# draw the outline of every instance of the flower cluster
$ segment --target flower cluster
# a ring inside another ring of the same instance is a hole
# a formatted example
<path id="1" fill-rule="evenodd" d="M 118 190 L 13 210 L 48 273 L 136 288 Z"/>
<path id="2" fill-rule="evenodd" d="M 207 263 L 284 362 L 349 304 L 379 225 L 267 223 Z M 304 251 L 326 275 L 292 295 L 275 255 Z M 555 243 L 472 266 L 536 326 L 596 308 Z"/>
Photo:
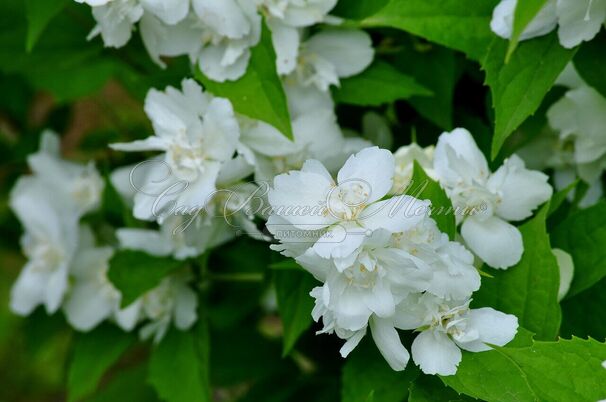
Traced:
<path id="1" fill-rule="evenodd" d="M 30 315 L 37 306 L 43 305 L 49 315 L 62 308 L 70 325 L 81 331 L 88 331 L 108 318 L 124 329 L 131 330 L 141 321 L 147 322 L 141 329 L 142 338 L 155 337 L 156 341 L 160 340 L 173 320 L 179 329 L 189 328 L 196 320 L 197 298 L 187 284 L 188 277 L 178 274 L 168 277 L 129 306 L 121 307 L 122 295 L 108 279 L 109 262 L 115 250 L 108 246 L 97 246 L 92 229 L 80 220 L 86 214 L 95 210 L 99 205 L 105 183 L 92 164 L 81 165 L 62 160 L 59 151 L 59 139 L 55 134 L 47 131 L 42 136 L 40 150 L 27 159 L 33 174 L 19 179 L 11 194 L 10 205 L 26 230 L 20 242 L 28 261 L 11 290 L 10 308 L 18 315 Z"/>
<path id="2" fill-rule="evenodd" d="M 584 41 L 588 41 L 594 38 L 600 30 L 606 20 L 606 1 L 600 0 L 548 0 L 520 35 L 520 41 L 544 35 L 552 31 L 557 27 L 560 44 L 567 48 L 572 48 Z M 514 15 L 518 0 L 502 0 L 494 10 L 491 25 L 492 31 L 501 37 L 508 39 L 512 37 Z"/>
<path id="3" fill-rule="evenodd" d="M 557 83 L 568 88 L 564 96 L 552 105 L 547 112 L 548 125 L 539 136 L 522 148 L 519 152 L 524 159 L 535 168 L 540 169 L 550 168 L 554 170 L 554 184 L 557 190 L 562 190 L 572 184 L 578 177 L 589 186 L 578 206 L 587 207 L 596 203 L 604 193 L 601 178 L 606 166 L 606 142 L 601 130 L 606 122 L 604 118 L 606 111 L 606 99 L 594 89 L 586 84 L 577 73 L 574 67 L 570 63 L 558 79 Z M 569 200 L 574 197 L 576 191 L 570 191 Z"/>
<path id="4" fill-rule="evenodd" d="M 101 36 L 106 46 L 122 47 L 129 41 L 134 27 L 137 23 L 144 44 L 151 58 L 160 65 L 165 66 L 160 57 L 187 55 L 210 79 L 221 82 L 240 78 L 246 71 L 251 55 L 251 48 L 258 44 L 261 36 L 263 15 L 272 35 L 272 41 L 276 54 L 276 66 L 279 74 L 304 86 L 314 85 L 326 92 L 329 85 L 339 85 L 339 78 L 357 74 L 368 66 L 373 57 L 373 50 L 369 36 L 364 31 L 327 29 L 308 37 L 305 29 L 319 23 L 329 23 L 338 24 L 339 20 L 328 15 L 337 0 L 179 0 L 168 2 L 160 0 L 75 0 L 90 5 L 97 25 L 88 37 Z"/>
<path id="5" fill-rule="evenodd" d="M 515 336 L 518 319 L 489 308 L 469 309 L 471 294 L 480 288 L 480 276 L 473 264 L 473 255 L 463 246 L 442 233 L 430 215 L 430 203 L 407 195 L 387 196 L 393 186 L 396 168 L 394 156 L 387 150 L 372 147 L 361 150 L 347 160 L 334 179 L 322 163 L 316 160 L 307 160 L 301 169 L 277 176 L 268 197 L 274 212 L 268 219 L 267 227 L 281 242 L 273 248 L 294 259 L 323 284 L 310 292 L 316 301 L 312 315 L 316 321 L 322 319 L 324 327 L 321 332 L 334 333 L 346 341 L 340 352 L 346 357 L 358 344 L 369 328 L 374 340 L 385 359 L 394 370 L 404 370 L 409 359 L 409 353 L 400 341 L 397 329 L 414 329 L 420 333 L 412 344 L 412 358 L 426 374 L 453 375 L 461 358 L 460 348 L 471 351 L 489 350 L 486 343 L 504 345 Z"/>

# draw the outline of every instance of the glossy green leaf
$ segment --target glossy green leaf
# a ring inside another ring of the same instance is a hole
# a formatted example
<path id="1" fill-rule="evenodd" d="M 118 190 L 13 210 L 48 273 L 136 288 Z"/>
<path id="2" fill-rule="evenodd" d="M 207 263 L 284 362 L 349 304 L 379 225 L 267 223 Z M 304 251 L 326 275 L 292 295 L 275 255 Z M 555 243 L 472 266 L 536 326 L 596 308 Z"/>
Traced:
<path id="1" fill-rule="evenodd" d="M 287 270 L 277 270 L 274 275 L 278 307 L 282 320 L 284 333 L 283 348 L 283 355 L 287 355 L 291 350 L 299 337 L 304 331 L 308 329 L 312 322 L 311 312 L 314 305 L 313 299 L 309 294 L 317 282 L 309 273 L 301 271 Z"/>
<path id="2" fill-rule="evenodd" d="M 122 298 L 121 305 L 124 307 L 129 305 L 144 293 L 158 285 L 162 279 L 175 270 L 183 266 L 183 262 L 169 258 L 161 257 L 155 257 L 140 251 L 123 250 L 115 253 L 110 262 L 110 268 L 108 274 L 110 280 L 122 294 Z"/>
<path id="3" fill-rule="evenodd" d="M 452 389 L 447 387 L 440 381 L 438 377 L 425 375 L 419 377 L 411 384 L 409 392 L 408 402 L 470 402 L 474 400 L 464 395 L 460 395 Z"/>
<path id="4" fill-rule="evenodd" d="M 117 362 L 122 355 L 135 340 L 135 336 L 125 333 L 115 326 L 109 324 L 105 324 L 90 332 L 83 334 L 79 334 L 76 338 L 73 356 L 69 366 L 67 383 L 68 401 L 80 401 L 95 391 L 101 379 L 108 369 Z"/>
<path id="5" fill-rule="evenodd" d="M 361 22 L 362 26 L 375 27 L 381 27 L 385 26 L 401 29 L 447 47 L 461 51 L 465 53 L 474 59 L 478 60 L 484 55 L 494 36 L 490 29 L 490 20 L 492 12 L 498 1 L 491 0 L 390 0 L 387 5 L 374 14 Z"/>
<path id="6" fill-rule="evenodd" d="M 68 0 L 25 0 L 26 10 L 26 14 L 28 22 L 28 26 L 26 46 L 27 50 L 31 51 L 37 41 L 50 21 L 68 4 Z"/>
<path id="7" fill-rule="evenodd" d="M 486 83 L 491 89 L 492 101 L 495 112 L 495 128 L 491 153 L 493 159 L 497 157 L 504 142 L 528 117 L 537 111 L 543 99 L 554 83 L 564 68 L 573 57 L 575 50 L 569 50 L 561 47 L 556 32 L 550 35 L 521 43 L 506 65 L 504 61 L 507 47 L 507 42 L 499 38 L 494 39 L 481 63 L 486 73 Z"/>
<path id="8" fill-rule="evenodd" d="M 152 352 L 149 363 L 148 381 L 155 389 L 162 400 L 169 402 L 208 402 L 212 401 L 209 377 L 209 341 L 208 328 L 205 320 L 200 319 L 192 330 L 182 331 L 173 328 L 169 331 L 161 342 Z"/>

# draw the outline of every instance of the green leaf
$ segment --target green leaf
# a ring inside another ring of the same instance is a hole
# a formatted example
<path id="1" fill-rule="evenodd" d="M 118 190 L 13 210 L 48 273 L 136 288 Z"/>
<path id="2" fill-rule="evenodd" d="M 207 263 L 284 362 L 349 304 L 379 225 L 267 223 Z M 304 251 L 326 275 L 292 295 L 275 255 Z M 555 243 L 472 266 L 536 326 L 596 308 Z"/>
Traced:
<path id="1" fill-rule="evenodd" d="M 560 340 L 556 342 L 535 342 L 529 346 L 516 348 L 506 347 L 479 353 L 464 352 L 462 361 L 455 376 L 442 377 L 443 382 L 460 392 L 490 402 L 524 402 L 547 401 L 552 402 L 595 401 L 606 397 L 606 371 L 601 364 L 606 358 L 606 345 L 593 340 L 585 340 L 574 338 L 570 340 Z"/>
<path id="2" fill-rule="evenodd" d="M 244 76 L 237 80 L 220 83 L 210 80 L 196 67 L 195 76 L 204 86 L 207 90 L 218 96 L 227 98 L 231 101 L 235 111 L 251 118 L 263 121 L 273 126 L 288 138 L 293 139 L 291 123 L 286 97 L 279 77 L 276 71 L 275 62 L 276 58 L 271 39 L 271 33 L 263 23 L 261 38 L 259 44 L 251 49 L 251 56 L 247 71 Z"/>
<path id="3" fill-rule="evenodd" d="M 590 337 L 602 341 L 606 340 L 606 308 L 606 279 L 603 279 L 595 285 L 571 298 L 567 298 L 563 300 L 562 305 L 563 317 L 561 333 L 561 337 L 570 337 L 574 335 L 581 337 Z"/>
<path id="4" fill-rule="evenodd" d="M 337 102 L 364 106 L 374 106 L 392 102 L 399 99 L 407 99 L 413 96 L 429 96 L 433 93 L 419 84 L 411 77 L 402 73 L 389 64 L 381 61 L 375 61 L 372 65 L 363 72 L 353 77 L 341 80 L 340 87 L 333 92 L 334 97 Z"/>
<path id="5" fill-rule="evenodd" d="M 545 96 L 553 85 L 556 79 L 574 55 L 575 50 L 569 50 L 561 47 L 556 32 L 550 35 L 521 43 L 507 64 L 504 64 L 507 42 L 499 38 L 494 39 L 481 63 L 486 72 L 486 82 L 491 90 L 493 106 L 496 114 L 495 123 L 495 129 L 492 146 L 492 159 L 496 158 L 504 142 L 525 119 L 536 112 Z"/>
<path id="6" fill-rule="evenodd" d="M 387 4 L 389 0 L 374 0 L 370 1 L 350 0 L 339 0 L 335 8 L 331 11 L 331 15 L 354 20 L 359 20 L 374 14 Z"/>
<path id="7" fill-rule="evenodd" d="M 473 399 L 460 395 L 452 389 L 447 387 L 436 377 L 423 375 L 416 379 L 410 386 L 408 402 L 462 402 L 473 401 Z"/>
<path id="8" fill-rule="evenodd" d="M 574 58 L 574 65 L 577 71 L 584 81 L 606 97 L 606 55 L 604 51 L 606 44 L 606 32 L 602 31 L 592 40 L 588 42 L 583 42 Z"/>
<path id="9" fill-rule="evenodd" d="M 433 92 L 434 96 L 430 97 L 424 96 L 415 96 L 408 100 L 415 110 L 420 114 L 434 123 L 442 129 L 449 131 L 453 129 L 453 99 L 456 82 L 459 76 L 454 52 L 449 49 L 435 45 L 426 45 L 422 47 L 416 46 L 412 48 L 406 47 L 396 55 L 396 65 L 400 70 L 412 76 L 421 84 Z"/>
<path id="10" fill-rule="evenodd" d="M 88 333 L 78 335 L 75 342 L 73 357 L 69 365 L 67 385 L 68 401 L 77 401 L 83 399 L 95 391 L 103 375 L 123 354 L 134 341 L 135 337 L 130 334 L 123 332 L 115 326 L 105 324 Z"/>
<path id="11" fill-rule="evenodd" d="M 492 275 L 492 279 L 483 279 L 481 289 L 473 295 L 475 306 L 489 306 L 506 313 L 513 314 L 517 316 L 521 326 L 535 333 L 538 339 L 553 340 L 557 336 L 561 319 L 561 311 L 557 298 L 559 286 L 559 272 L 556 259 L 552 252 L 548 235 L 546 231 L 546 219 L 550 204 L 545 204 L 535 217 L 520 227 L 523 238 L 524 253 L 520 262 L 506 270 L 487 269 L 488 273 Z"/>
<path id="12" fill-rule="evenodd" d="M 568 297 L 575 295 L 592 286 L 606 276 L 606 202 L 602 201 L 591 207 L 575 212 L 563 221 L 552 231 L 551 236 L 554 247 L 560 248 L 571 254 L 574 262 L 574 275 Z"/>
<path id="13" fill-rule="evenodd" d="M 390 0 L 387 5 L 371 16 L 363 20 L 361 24 L 367 27 L 391 27 L 401 29 L 447 47 L 464 52 L 473 59 L 478 60 L 484 55 L 494 36 L 490 29 L 490 21 L 492 12 L 498 1 L 494 0 L 481 1 L 475 0 Z M 375 0 L 362 0 L 362 2 L 371 3 Z"/>
<path id="14" fill-rule="evenodd" d="M 118 401 L 139 402 L 153 402 L 158 401 L 153 389 L 146 383 L 146 365 L 140 365 L 133 368 L 122 370 L 113 377 L 111 382 L 105 386 L 93 396 L 86 401 L 89 402 L 114 402 Z"/>
<path id="15" fill-rule="evenodd" d="M 110 280 L 122 294 L 122 300 L 121 304 L 123 307 L 129 305 L 145 292 L 157 286 L 163 278 L 183 265 L 183 262 L 168 258 L 156 257 L 140 251 L 122 250 L 115 253 L 110 262 L 110 266 L 108 276 Z"/>
<path id="16" fill-rule="evenodd" d="M 283 352 L 284 357 L 290 352 L 299 337 L 312 324 L 312 318 L 311 314 L 314 304 L 312 297 L 309 294 L 317 282 L 309 273 L 290 270 L 280 270 L 275 272 L 275 282 L 278 307 L 283 324 L 284 329 Z"/>
<path id="17" fill-rule="evenodd" d="M 448 235 L 451 240 L 453 240 L 456 232 L 456 226 L 454 210 L 450 200 L 439 184 L 428 176 L 418 162 L 414 161 L 413 175 L 410 184 L 406 189 L 405 193 L 421 200 L 430 200 L 432 205 L 432 212 L 431 216 L 436 222 L 440 230 Z"/>
<path id="18" fill-rule="evenodd" d="M 342 369 L 342 377 L 341 402 L 400 402 L 407 396 L 409 384 L 419 375 L 418 369 L 410 362 L 406 370 L 398 372 L 391 369 L 369 339 L 364 339 L 348 357 Z"/>
<path id="19" fill-rule="evenodd" d="M 26 46 L 27 52 L 31 51 L 35 44 L 46 27 L 53 18 L 68 4 L 68 0 L 25 0 L 26 14 L 28 22 L 28 26 Z"/>
<path id="20" fill-rule="evenodd" d="M 507 63 L 518 44 L 520 36 L 528 25 L 538 13 L 548 0 L 526 0 L 517 2 L 515 10 L 512 31 L 511 37 L 510 39 L 506 57 L 506 61 Z"/>
<path id="21" fill-rule="evenodd" d="M 548 214 L 549 216 L 556 212 L 565 201 L 568 195 L 571 191 L 575 189 L 579 182 L 578 179 L 563 189 L 553 194 L 550 203 L 550 208 Z"/>
<path id="22" fill-rule="evenodd" d="M 148 381 L 156 390 L 161 399 L 168 402 L 212 402 L 209 375 L 209 341 L 208 328 L 205 320 L 200 319 L 194 328 L 188 331 L 180 331 L 174 328 L 169 331 L 161 342 L 152 352 L 149 364 Z"/>

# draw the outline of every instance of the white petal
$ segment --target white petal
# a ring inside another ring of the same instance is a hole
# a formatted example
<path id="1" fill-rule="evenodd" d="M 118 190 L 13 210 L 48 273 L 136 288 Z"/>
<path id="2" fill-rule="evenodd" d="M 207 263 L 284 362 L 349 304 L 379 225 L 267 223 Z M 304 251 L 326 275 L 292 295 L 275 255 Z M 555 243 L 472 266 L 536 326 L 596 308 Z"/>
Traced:
<path id="1" fill-rule="evenodd" d="M 560 249 L 554 248 L 552 252 L 556 258 L 559 270 L 560 282 L 558 293 L 558 301 L 560 301 L 565 297 L 569 290 L 573 278 L 574 272 L 574 263 L 572 258 L 570 254 Z"/>
<path id="2" fill-rule="evenodd" d="M 371 147 L 362 150 L 349 158 L 341 169 L 338 174 L 338 184 L 342 185 L 349 182 L 359 183 L 370 190 L 366 203 L 371 203 L 380 199 L 388 193 L 392 186 L 395 167 L 393 154 L 386 150 L 375 147 Z"/>
<path id="3" fill-rule="evenodd" d="M 155 136 L 151 136 L 145 139 L 133 141 L 128 143 L 114 143 L 109 145 L 111 149 L 122 151 L 155 151 L 166 150 L 168 143 L 162 138 Z"/>
<path id="4" fill-rule="evenodd" d="M 45 289 L 47 285 L 46 276 L 37 273 L 26 265 L 13 285 L 11 289 L 10 300 L 10 305 L 11 311 L 18 315 L 25 316 L 31 314 L 36 307 L 43 302 L 43 297 Z"/>
<path id="5" fill-rule="evenodd" d="M 392 320 L 383 318 L 373 317 L 370 321 L 370 326 L 373 339 L 379 350 L 391 368 L 396 371 L 401 371 L 405 369 L 410 357 L 409 353 L 402 344 L 398 333 L 393 324 Z"/>
<path id="6" fill-rule="evenodd" d="M 206 111 L 203 116 L 202 133 L 198 135 L 204 142 L 205 151 L 208 156 L 214 160 L 219 161 L 225 161 L 231 159 L 235 152 L 240 134 L 239 125 L 235 117 L 233 109 L 229 100 L 221 98 L 214 98 L 210 102 Z"/>
<path id="7" fill-rule="evenodd" d="M 559 26 L 558 33 L 560 43 L 567 48 L 572 48 L 584 41 L 591 40 L 600 30 L 606 18 L 606 0 L 557 0 L 557 13 Z"/>
<path id="8" fill-rule="evenodd" d="M 223 63 L 223 59 L 228 49 L 223 45 L 218 45 L 216 46 L 208 46 L 201 51 L 198 60 L 198 64 L 202 72 L 207 76 L 214 81 L 221 82 L 237 80 L 243 76 L 247 69 L 251 53 L 247 48 L 233 63 L 225 64 Z"/>
<path id="9" fill-rule="evenodd" d="M 300 115 L 292 121 L 293 134 L 296 144 L 300 147 L 307 150 L 312 157 L 319 160 L 324 163 L 330 163 L 336 152 L 344 147 L 344 142 L 343 137 L 332 108 L 324 110 L 316 109 Z"/>
<path id="10" fill-rule="evenodd" d="M 414 340 L 411 348 L 413 360 L 421 369 L 426 374 L 437 374 L 445 376 L 452 375 L 456 373 L 458 365 L 462 357 L 461 351 L 454 342 L 450 340 L 446 334 L 437 331 L 429 330 L 421 333 Z"/>
<path id="11" fill-rule="evenodd" d="M 276 64 L 278 74 L 283 75 L 290 74 L 296 67 L 300 41 L 299 29 L 283 24 L 280 20 L 269 18 L 267 22 L 272 34 L 272 41 L 276 54 Z"/>
<path id="12" fill-rule="evenodd" d="M 253 150 L 264 155 L 271 156 L 281 156 L 297 152 L 300 150 L 298 145 L 288 139 L 278 130 L 270 124 L 260 121 L 250 121 L 242 132 L 241 141 Z"/>
<path id="13" fill-rule="evenodd" d="M 464 222 L 461 228 L 461 234 L 468 247 L 485 262 L 493 268 L 505 269 L 519 263 L 524 250 L 522 238 L 520 231 L 514 226 L 497 217 L 490 217 L 483 219 L 475 217 L 469 217 Z"/>
<path id="14" fill-rule="evenodd" d="M 193 7 L 200 20 L 218 34 L 234 39 L 242 38 L 250 32 L 252 28 L 250 22 L 242 9 L 236 0 L 193 0 Z"/>
<path id="15" fill-rule="evenodd" d="M 116 236 L 120 244 L 121 248 L 126 249 L 143 251 L 151 255 L 158 256 L 166 256 L 171 254 L 172 250 L 172 244 L 158 231 L 146 229 L 128 228 L 121 228 L 116 230 Z"/>
<path id="16" fill-rule="evenodd" d="M 325 227 L 336 220 L 328 213 L 325 217 L 321 212 L 322 206 L 326 204 L 328 193 L 333 183 L 322 175 L 307 172 L 291 171 L 291 172 L 274 177 L 274 188 L 269 191 L 268 195 L 269 201 L 275 212 L 289 222 L 300 229 L 311 230 Z"/>
<path id="17" fill-rule="evenodd" d="M 548 183 L 548 176 L 538 171 L 534 171 L 526 169 L 524 163 L 518 156 L 514 154 L 509 158 L 503 164 L 490 178 L 487 184 L 488 188 L 499 195 L 500 201 L 497 205 L 496 214 L 508 221 L 515 221 L 522 220 L 532 215 L 532 211 L 540 205 L 550 199 L 553 191 L 551 187 Z"/>
<path id="18" fill-rule="evenodd" d="M 354 350 L 366 334 L 366 327 L 362 330 L 356 331 L 352 336 L 348 338 L 344 345 L 343 345 L 339 351 L 342 357 L 345 358 Z"/>
<path id="19" fill-rule="evenodd" d="M 155 15 L 160 19 L 167 24 L 173 25 L 185 18 L 189 10 L 189 0 L 139 0 L 144 8 Z"/>
<path id="20" fill-rule="evenodd" d="M 89 331 L 95 327 L 104 320 L 109 317 L 119 302 L 117 293 L 113 293 L 113 287 L 109 284 L 110 289 L 105 289 L 102 284 L 97 284 L 90 280 L 83 280 L 77 282 L 71 289 L 69 295 L 65 301 L 63 306 L 66 316 L 67 321 L 76 329 L 80 331 Z"/>
<path id="21" fill-rule="evenodd" d="M 500 312 L 491 308 L 486 307 L 484 308 L 470 310 L 467 316 L 467 331 L 477 331 L 479 335 L 479 339 L 475 341 L 466 343 L 456 342 L 462 349 L 474 352 L 486 351 L 492 348 L 485 343 L 500 346 L 504 346 L 514 338 L 517 332 L 518 324 L 518 320 L 516 316 Z"/>
<path id="22" fill-rule="evenodd" d="M 486 159 L 478 147 L 470 133 L 466 129 L 458 128 L 449 133 L 444 133 L 440 135 L 435 151 L 434 158 L 434 169 L 440 181 L 448 185 L 454 186 L 461 181 L 469 183 L 474 180 L 482 183 L 488 178 L 489 172 L 488 165 Z"/>
<path id="23" fill-rule="evenodd" d="M 305 45 L 308 52 L 319 55 L 324 59 L 330 61 L 335 67 L 338 76 L 343 78 L 352 76 L 359 73 L 368 67 L 373 60 L 374 52 L 370 37 L 366 32 L 359 30 L 342 29 L 340 30 L 325 30 L 316 34 L 306 41 Z"/>
<path id="24" fill-rule="evenodd" d="M 126 331 L 132 331 L 136 325 L 140 317 L 141 307 L 141 299 L 138 299 L 130 305 L 123 309 L 115 311 L 114 316 L 115 320 L 119 327 Z"/>

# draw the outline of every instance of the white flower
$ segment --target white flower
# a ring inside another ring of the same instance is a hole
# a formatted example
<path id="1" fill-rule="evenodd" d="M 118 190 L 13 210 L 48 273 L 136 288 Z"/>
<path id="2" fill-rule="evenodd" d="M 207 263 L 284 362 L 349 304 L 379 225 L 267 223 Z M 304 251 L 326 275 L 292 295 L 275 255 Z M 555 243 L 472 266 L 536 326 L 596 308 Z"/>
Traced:
<path id="1" fill-rule="evenodd" d="M 198 63 L 201 70 L 210 78 L 216 81 L 234 80 L 239 78 L 245 73 L 250 56 L 250 48 L 254 46 L 259 42 L 261 31 L 261 18 L 255 6 L 255 2 L 248 0 L 193 0 L 193 7 L 205 30 L 203 41 L 203 47 L 199 54 Z"/>
<path id="2" fill-rule="evenodd" d="M 190 0 L 139 0 L 145 11 L 154 15 L 167 24 L 173 25 L 183 20 L 188 13 L 189 9 Z"/>
<path id="3" fill-rule="evenodd" d="M 547 182 L 548 177 L 542 173 L 526 169 L 523 161 L 517 156 L 512 154 L 494 174 L 490 172 L 485 158 L 468 131 L 460 128 L 450 133 L 444 133 L 439 138 L 434 157 L 434 169 L 441 185 L 445 189 L 458 213 L 457 218 L 462 221 L 461 234 L 467 246 L 487 264 L 496 268 L 507 268 L 519 262 L 523 252 L 522 238 L 518 229 L 508 222 L 522 220 L 531 216 L 534 209 L 551 197 L 552 189 Z"/>
<path id="4" fill-rule="evenodd" d="M 330 29 L 319 32 L 308 39 L 301 45 L 297 62 L 290 71 L 283 70 L 283 74 L 292 73 L 298 82 L 305 86 L 313 85 L 323 91 L 327 91 L 330 85 L 339 85 L 340 79 L 352 76 L 361 72 L 371 64 L 374 56 L 374 51 L 370 37 L 366 32 L 359 30 L 343 30 Z"/>
<path id="5" fill-rule="evenodd" d="M 59 138 L 49 130 L 42 134 L 40 150 L 28 157 L 28 162 L 34 175 L 20 178 L 11 192 L 10 205 L 25 229 L 21 242 L 24 253 L 29 259 L 11 290 L 11 309 L 17 314 L 28 315 L 40 304 L 44 305 L 48 313 L 54 313 L 60 306 L 68 287 L 69 270 L 78 247 L 80 238 L 78 221 L 81 216 L 97 207 L 102 194 L 103 182 L 92 164 L 84 166 L 62 160 L 59 155 Z"/>
<path id="6" fill-rule="evenodd" d="M 109 0 L 105 2 L 101 1 L 93 3 L 101 4 L 98 6 L 94 6 L 92 10 L 93 16 L 97 23 L 87 38 L 90 39 L 100 34 L 103 40 L 105 46 L 118 48 L 123 46 L 130 40 L 132 31 L 135 23 L 139 21 L 143 15 L 144 11 L 142 6 L 138 0 Z"/>
<path id="7" fill-rule="evenodd" d="M 461 349 L 473 352 L 479 352 L 492 349 L 487 344 L 502 346 L 511 341 L 517 332 L 518 321 L 515 316 L 503 313 L 490 308 L 469 309 L 469 301 L 447 303 L 440 299 L 427 294 L 418 297 L 414 297 L 407 303 L 402 304 L 403 308 L 396 313 L 395 326 L 401 329 L 414 329 L 422 331 L 413 342 L 411 350 L 413 359 L 425 374 L 452 375 L 456 373 L 458 365 L 462 358 Z"/>
<path id="8" fill-rule="evenodd" d="M 94 247 L 94 241 L 92 233 L 88 228 L 81 229 L 79 249 L 75 256 L 70 269 L 70 275 L 71 283 L 69 291 L 63 304 L 63 308 L 68 322 L 71 326 L 80 331 L 89 331 L 106 319 L 114 318 L 123 329 L 130 330 L 135 326 L 135 316 L 130 309 L 120 309 L 121 294 L 108 279 L 109 261 L 114 251 L 109 247 Z"/>
<path id="9" fill-rule="evenodd" d="M 388 151 L 374 147 L 365 149 L 350 157 L 339 171 L 336 182 L 326 169 L 318 160 L 307 160 L 300 171 L 294 171 L 277 176 L 274 180 L 274 188 L 269 191 L 268 197 L 276 215 L 299 230 L 316 230 L 323 229 L 324 233 L 312 246 L 315 252 L 322 258 L 347 258 L 363 243 L 365 233 L 369 233 L 377 229 L 385 229 L 393 233 L 404 231 L 412 227 L 422 220 L 428 211 L 429 202 L 417 200 L 409 196 L 400 196 L 385 200 L 381 200 L 391 188 L 393 183 L 394 165 L 393 155 Z"/>
<path id="10" fill-rule="evenodd" d="M 104 187 L 104 182 L 92 162 L 85 165 L 81 165 L 64 160 L 60 157 L 59 150 L 60 145 L 58 136 L 50 131 L 43 131 L 41 138 L 40 150 L 36 153 L 28 156 L 28 163 L 34 175 L 49 188 L 57 199 L 56 203 L 66 210 L 70 210 L 81 216 L 97 208 L 99 205 Z"/>
<path id="11" fill-rule="evenodd" d="M 413 173 L 414 161 L 418 162 L 428 176 L 435 179 L 435 174 L 433 170 L 433 156 L 435 147 L 431 146 L 422 148 L 415 143 L 409 145 L 400 147 L 394 154 L 396 168 L 394 178 L 394 184 L 390 192 L 392 194 L 402 194 L 410 184 Z M 416 183 L 416 185 L 422 185 L 422 183 Z"/>
<path id="12" fill-rule="evenodd" d="M 224 163 L 231 161 L 236 149 L 240 132 L 231 104 L 227 99 L 209 97 L 193 80 L 184 80 L 182 84 L 182 92 L 169 86 L 164 93 L 152 89 L 146 98 L 145 109 L 153 124 L 155 135 L 143 140 L 127 143 L 111 144 L 112 148 L 127 151 L 147 151 L 151 150 L 164 151 L 160 158 L 155 159 L 148 168 L 142 184 L 134 198 L 134 214 L 138 219 L 151 220 L 162 220 L 162 215 L 169 209 L 182 208 L 187 210 L 202 209 L 208 202 L 216 189 L 216 183 Z"/>
<path id="13" fill-rule="evenodd" d="M 292 72 L 297 62 L 301 35 L 300 28 L 307 27 L 325 21 L 328 13 L 336 4 L 338 0 L 260 0 L 259 4 L 262 11 L 265 14 L 267 23 L 272 33 L 272 40 L 277 57 L 276 62 L 278 74 L 284 75 Z"/>
<path id="14" fill-rule="evenodd" d="M 12 311 L 20 315 L 29 315 L 38 305 L 43 304 L 49 314 L 56 312 L 60 306 L 68 287 L 68 277 L 69 267 L 78 246 L 78 215 L 72 212 L 63 210 L 54 197 L 49 197 L 50 189 L 37 177 L 26 177 L 19 180 L 12 191 L 10 197 L 10 206 L 22 224 L 25 231 L 21 239 L 21 244 L 24 253 L 28 259 L 11 290 L 10 305 Z"/>
<path id="15" fill-rule="evenodd" d="M 190 276 L 186 274 L 174 274 L 163 279 L 158 286 L 146 293 L 127 308 L 134 311 L 138 320 L 149 321 L 140 329 L 140 337 L 145 340 L 152 338 L 154 343 L 159 343 L 173 322 L 176 328 L 183 331 L 189 329 L 197 321 L 197 295 L 189 286 Z"/>
<path id="16" fill-rule="evenodd" d="M 600 30 L 606 19 L 606 0 L 549 0 L 542 8 L 525 29 L 519 39 L 523 40 L 544 35 L 552 31 L 557 25 L 559 41 L 561 45 L 567 48 L 573 48 L 582 42 L 592 40 Z M 515 10 L 518 0 L 502 0 L 494 10 L 490 28 L 498 35 L 507 39 L 511 38 Z"/>

